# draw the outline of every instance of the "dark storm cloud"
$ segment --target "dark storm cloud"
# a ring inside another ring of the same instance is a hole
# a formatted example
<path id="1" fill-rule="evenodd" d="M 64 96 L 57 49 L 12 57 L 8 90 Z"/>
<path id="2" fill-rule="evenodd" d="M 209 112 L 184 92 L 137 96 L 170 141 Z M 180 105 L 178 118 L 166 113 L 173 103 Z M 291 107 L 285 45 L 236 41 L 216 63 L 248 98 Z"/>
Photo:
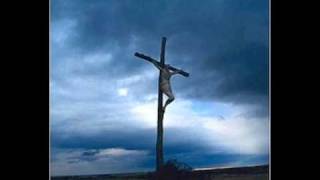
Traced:
<path id="1" fill-rule="evenodd" d="M 159 56 L 160 40 L 162 36 L 168 37 L 167 54 L 167 62 L 182 68 L 190 72 L 191 76 L 186 80 L 174 82 L 175 91 L 186 97 L 207 100 L 211 99 L 236 103 L 249 103 L 266 104 L 268 92 L 268 1 L 210 1 L 139 1 L 92 1 L 56 1 L 52 9 L 54 23 L 64 18 L 76 20 L 75 35 L 71 40 L 73 46 L 79 48 L 81 53 L 113 51 L 114 55 L 111 68 L 108 64 L 95 69 L 89 69 L 79 73 L 90 74 L 97 74 L 107 71 L 117 77 L 129 76 L 138 72 L 143 68 L 152 68 L 146 63 L 142 63 L 132 55 L 136 50 L 150 55 L 156 58 Z M 134 44 L 134 48 L 129 47 Z"/>
<path id="2" fill-rule="evenodd" d="M 221 100 L 233 101 L 243 103 L 243 102 L 252 103 L 261 100 L 262 96 L 266 97 L 268 93 L 268 49 L 262 45 L 256 44 L 248 44 L 247 46 L 235 51 L 231 50 L 219 57 L 209 57 L 204 60 L 201 69 L 203 70 L 198 72 L 191 83 L 197 87 L 191 88 L 184 84 L 180 84 L 181 88 L 185 89 L 187 94 L 194 98 L 200 98 L 204 100 L 211 97 L 219 98 Z"/>
<path id="3" fill-rule="evenodd" d="M 138 129 L 132 130 L 124 129 L 122 130 L 112 130 L 106 131 L 102 133 L 97 133 L 91 136 L 79 134 L 68 134 L 66 137 L 63 133 L 55 131 L 51 131 L 51 140 L 52 148 L 69 149 L 95 149 L 98 151 L 87 151 L 82 154 L 83 159 L 93 159 L 95 154 L 97 154 L 99 149 L 116 148 L 122 148 L 130 150 L 146 150 L 150 152 L 150 154 L 154 154 L 155 152 L 154 146 L 156 138 L 155 129 Z M 165 150 L 168 155 L 172 155 L 176 154 L 194 152 L 204 152 L 209 149 L 206 145 L 194 136 L 190 136 L 185 130 L 174 128 L 166 128 L 166 135 L 167 137 L 165 145 Z"/>
<path id="4" fill-rule="evenodd" d="M 70 149 L 74 148 L 95 149 L 100 149 L 117 147 L 121 147 L 129 149 L 144 148 L 148 148 L 153 142 L 155 138 L 154 129 L 144 130 L 137 130 L 131 131 L 127 129 L 125 130 L 109 130 L 103 133 L 96 134 L 91 136 L 79 134 L 68 135 L 67 138 L 60 133 L 53 130 L 51 134 L 52 143 L 53 147 L 58 148 L 70 148 Z M 142 141 L 136 141 L 139 139 L 145 139 Z"/>
<path id="5" fill-rule="evenodd" d="M 99 154 L 99 150 L 95 150 L 93 151 L 86 151 L 82 153 L 82 156 L 93 156 L 97 154 L 98 152 Z"/>

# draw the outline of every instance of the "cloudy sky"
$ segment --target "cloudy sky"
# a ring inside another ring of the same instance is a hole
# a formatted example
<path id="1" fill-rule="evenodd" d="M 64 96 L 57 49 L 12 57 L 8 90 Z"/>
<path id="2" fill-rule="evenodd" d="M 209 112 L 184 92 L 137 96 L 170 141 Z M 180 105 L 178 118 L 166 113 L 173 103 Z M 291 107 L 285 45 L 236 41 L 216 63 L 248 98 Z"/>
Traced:
<path id="1" fill-rule="evenodd" d="M 51 150 L 51 175 L 64 175 L 114 173 L 154 170 L 155 166 L 155 152 L 157 113 L 157 88 L 158 70 L 149 63 L 134 56 L 136 51 L 146 54 L 158 59 L 160 54 L 161 37 L 167 36 L 166 62 L 190 73 L 190 77 L 186 78 L 178 75 L 172 77 L 172 89 L 177 99 L 167 107 L 164 122 L 164 151 L 165 159 L 175 159 L 188 164 L 194 168 L 267 164 L 269 155 L 269 98 L 268 85 L 269 17 L 268 0 L 206 0 L 200 1 L 187 0 L 51 0 L 51 71 L 50 89 L 51 105 L 50 112 Z"/>

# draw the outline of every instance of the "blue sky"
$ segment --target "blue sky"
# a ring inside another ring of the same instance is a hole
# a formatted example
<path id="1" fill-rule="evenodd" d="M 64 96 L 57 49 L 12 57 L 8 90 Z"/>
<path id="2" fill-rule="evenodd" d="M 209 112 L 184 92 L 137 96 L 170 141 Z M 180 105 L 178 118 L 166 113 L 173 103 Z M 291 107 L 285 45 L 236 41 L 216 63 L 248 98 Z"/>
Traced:
<path id="1" fill-rule="evenodd" d="M 176 76 L 172 77 L 172 89 L 177 99 L 167 107 L 164 122 L 164 151 L 166 160 L 173 158 L 186 163 L 194 168 L 264 164 L 268 163 L 269 149 L 268 80 L 268 45 L 269 12 L 267 0 L 256 1 L 206 0 L 202 1 L 162 0 L 153 1 L 139 0 L 93 0 L 89 1 L 79 0 L 51 0 L 51 70 L 50 85 L 51 175 L 64 175 L 114 173 L 154 170 L 155 166 L 155 151 L 157 112 L 157 86 L 158 72 L 152 65 L 133 56 L 137 51 L 159 59 L 161 37 L 167 36 L 166 62 L 190 73 L 190 77 Z"/>

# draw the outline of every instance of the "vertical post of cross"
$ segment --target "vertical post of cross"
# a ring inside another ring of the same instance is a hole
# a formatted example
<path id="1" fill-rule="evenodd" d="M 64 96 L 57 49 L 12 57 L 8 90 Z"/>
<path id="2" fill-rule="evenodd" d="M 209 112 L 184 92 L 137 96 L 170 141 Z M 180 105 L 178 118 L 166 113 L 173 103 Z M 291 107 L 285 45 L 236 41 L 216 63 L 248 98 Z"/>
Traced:
<path id="1" fill-rule="evenodd" d="M 160 71 L 159 79 L 158 84 L 158 115 L 157 134 L 156 153 L 156 170 L 159 171 L 163 164 L 164 159 L 163 156 L 163 118 L 164 112 L 162 111 L 163 105 L 163 94 L 160 88 L 161 78 L 162 72 Z M 163 36 L 161 46 L 160 63 L 161 67 L 164 67 L 165 61 L 165 52 L 166 38 L 164 37 Z"/>
<path id="2" fill-rule="evenodd" d="M 169 65 L 165 65 L 165 53 L 166 39 L 167 38 L 163 37 L 161 43 L 161 47 L 160 62 L 157 60 L 151 57 L 145 55 L 141 53 L 136 52 L 134 55 L 147 61 L 150 62 L 157 67 L 160 71 L 159 70 L 158 91 L 158 115 L 157 124 L 156 155 L 156 170 L 159 171 L 163 165 L 164 161 L 163 152 L 163 120 L 164 116 L 163 105 L 163 93 L 161 90 L 161 82 L 166 83 L 170 80 L 162 76 L 162 68 L 166 67 L 170 70 L 175 72 L 175 74 L 179 74 L 188 78 L 189 74 L 181 69 L 178 69 Z M 161 68 L 158 67 L 160 66 Z"/>

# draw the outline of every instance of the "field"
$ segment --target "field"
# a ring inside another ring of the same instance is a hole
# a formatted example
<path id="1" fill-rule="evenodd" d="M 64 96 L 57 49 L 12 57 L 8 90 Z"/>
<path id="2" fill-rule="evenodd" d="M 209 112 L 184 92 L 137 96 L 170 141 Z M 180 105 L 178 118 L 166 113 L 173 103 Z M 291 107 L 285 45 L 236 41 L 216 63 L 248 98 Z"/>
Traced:
<path id="1" fill-rule="evenodd" d="M 168 180 L 172 179 L 195 180 L 269 180 L 269 165 L 262 165 L 264 166 L 245 167 L 229 168 L 217 169 L 195 170 L 186 175 L 182 177 L 166 178 L 161 178 Z M 156 179 L 152 177 L 152 173 L 130 173 L 128 174 L 114 174 L 98 175 L 76 176 L 68 176 L 52 177 L 51 180 L 141 180 Z"/>

